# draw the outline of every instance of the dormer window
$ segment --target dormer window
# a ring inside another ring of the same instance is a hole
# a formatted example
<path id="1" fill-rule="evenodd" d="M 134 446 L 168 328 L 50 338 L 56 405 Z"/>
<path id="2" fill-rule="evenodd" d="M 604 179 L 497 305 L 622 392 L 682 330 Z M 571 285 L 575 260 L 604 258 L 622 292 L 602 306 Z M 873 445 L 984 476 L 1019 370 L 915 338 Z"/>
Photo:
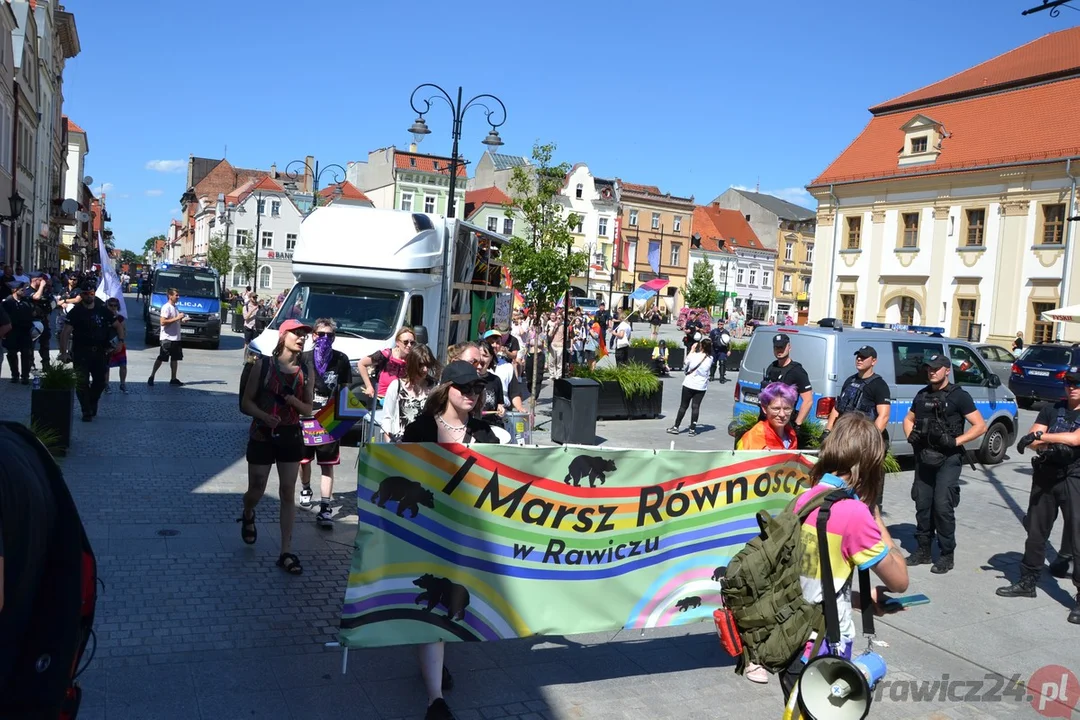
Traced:
<path id="1" fill-rule="evenodd" d="M 900 166 L 934 163 L 943 151 L 943 145 L 948 137 L 948 134 L 940 123 L 922 114 L 917 114 L 912 117 L 900 128 L 904 135 L 904 142 L 899 151 L 898 164 Z"/>
<path id="2" fill-rule="evenodd" d="M 925 153 L 927 150 L 928 138 L 925 136 L 911 138 L 911 153 L 914 154 Z"/>

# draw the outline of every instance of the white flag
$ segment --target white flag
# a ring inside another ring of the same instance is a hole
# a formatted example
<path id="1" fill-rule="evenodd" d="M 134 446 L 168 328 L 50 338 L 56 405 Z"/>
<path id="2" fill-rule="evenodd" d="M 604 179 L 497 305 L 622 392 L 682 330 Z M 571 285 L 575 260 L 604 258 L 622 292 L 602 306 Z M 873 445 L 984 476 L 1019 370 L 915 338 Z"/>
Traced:
<path id="1" fill-rule="evenodd" d="M 104 302 L 114 298 L 118 300 L 120 305 L 120 315 L 126 320 L 128 316 L 125 299 L 123 295 L 120 281 L 113 266 L 106 247 L 99 232 L 98 238 L 100 255 L 101 277 L 96 292 L 97 296 Z"/>

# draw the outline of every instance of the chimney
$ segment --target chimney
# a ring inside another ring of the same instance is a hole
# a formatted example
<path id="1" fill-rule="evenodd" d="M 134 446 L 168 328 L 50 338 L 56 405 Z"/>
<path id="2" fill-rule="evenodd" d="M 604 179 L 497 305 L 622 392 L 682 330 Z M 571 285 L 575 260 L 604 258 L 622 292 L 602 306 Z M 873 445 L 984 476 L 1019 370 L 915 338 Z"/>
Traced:
<path id="1" fill-rule="evenodd" d="M 418 152 L 417 151 L 417 143 L 413 142 L 409 144 L 409 152 L 414 153 Z"/>
<path id="2" fill-rule="evenodd" d="M 314 181 L 313 172 L 315 165 L 315 158 L 312 156 L 307 156 L 305 160 L 305 175 L 304 192 L 311 193 L 313 189 Z"/>
<path id="3" fill-rule="evenodd" d="M 272 163 L 270 167 L 270 176 L 271 178 L 276 180 L 277 178 L 277 174 L 276 163 Z"/>

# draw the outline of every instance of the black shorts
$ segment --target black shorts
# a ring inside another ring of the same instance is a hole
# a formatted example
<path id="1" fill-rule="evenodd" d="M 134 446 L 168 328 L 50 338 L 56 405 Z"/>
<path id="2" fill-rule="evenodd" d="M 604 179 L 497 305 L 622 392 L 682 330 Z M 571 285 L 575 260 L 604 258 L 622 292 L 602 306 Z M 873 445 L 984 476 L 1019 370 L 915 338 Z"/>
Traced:
<path id="1" fill-rule="evenodd" d="M 314 459 L 319 466 L 331 466 L 340 464 L 340 444 L 336 441 L 331 443 L 315 446 L 305 445 L 305 456 L 301 464 L 310 464 Z"/>
<path id="2" fill-rule="evenodd" d="M 256 333 L 254 327 L 249 328 L 244 326 L 243 335 L 246 344 L 250 344 L 254 338 Z"/>
<path id="3" fill-rule="evenodd" d="M 183 360 L 183 355 L 181 341 L 165 340 L 160 340 L 159 360 L 163 362 L 169 360 L 175 360 L 179 361 Z"/>
<path id="4" fill-rule="evenodd" d="M 306 454 L 300 425 L 291 426 L 280 426 L 273 431 L 263 429 L 253 430 L 249 437 L 246 452 L 246 460 L 251 465 L 272 465 L 276 463 L 300 463 Z"/>

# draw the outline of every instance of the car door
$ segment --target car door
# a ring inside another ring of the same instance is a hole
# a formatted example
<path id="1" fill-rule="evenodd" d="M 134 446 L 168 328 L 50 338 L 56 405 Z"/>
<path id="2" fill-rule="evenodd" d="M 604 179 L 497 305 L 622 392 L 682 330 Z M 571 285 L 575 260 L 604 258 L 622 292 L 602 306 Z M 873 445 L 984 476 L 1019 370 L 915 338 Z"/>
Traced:
<path id="1" fill-rule="evenodd" d="M 890 341 L 892 358 L 892 376 L 882 375 L 890 384 L 892 391 L 892 407 L 888 429 L 891 450 L 895 456 L 912 455 L 911 446 L 907 443 L 903 425 L 903 421 L 909 411 L 915 395 L 929 381 L 923 365 L 924 359 L 930 355 L 944 353 L 943 341 L 917 336 Z M 879 368 L 881 353 L 879 349 Z"/>
<path id="2" fill-rule="evenodd" d="M 977 347 L 979 354 L 986 363 L 989 369 L 999 377 L 1004 385 L 1008 382 L 1011 372 L 1011 368 L 1013 360 L 1011 353 L 1002 348 L 991 345 L 981 345 Z"/>

